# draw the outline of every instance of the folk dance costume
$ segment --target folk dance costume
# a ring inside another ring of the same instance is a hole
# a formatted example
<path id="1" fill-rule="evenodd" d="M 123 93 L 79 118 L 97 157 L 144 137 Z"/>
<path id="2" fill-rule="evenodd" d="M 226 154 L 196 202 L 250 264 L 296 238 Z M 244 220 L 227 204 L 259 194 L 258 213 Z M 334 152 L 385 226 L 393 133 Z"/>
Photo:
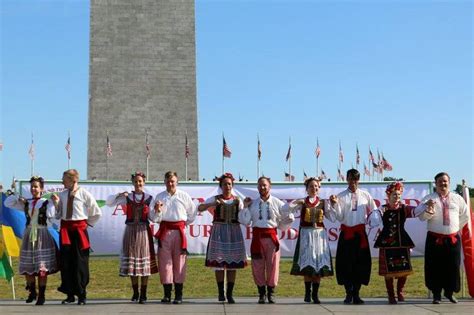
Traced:
<path id="1" fill-rule="evenodd" d="M 425 246 L 425 263 L 424 270 L 426 287 L 432 291 L 433 295 L 433 303 L 438 304 L 441 299 L 441 290 L 444 290 L 444 296 L 448 298 L 451 302 L 456 302 L 452 292 L 460 292 L 460 276 L 461 244 L 459 232 L 469 220 L 467 206 L 462 197 L 454 193 L 450 193 L 444 198 L 437 193 L 433 193 L 423 198 L 422 203 L 416 208 L 415 212 L 421 212 L 419 218 L 423 221 L 427 220 L 427 234 Z M 431 199 L 435 202 L 434 215 L 424 211 L 427 207 L 424 203 Z"/>
<path id="2" fill-rule="evenodd" d="M 247 225 L 252 226 L 252 240 L 251 244 L 252 270 L 254 281 L 258 288 L 260 305 L 265 303 L 265 294 L 267 294 L 268 302 L 274 304 L 274 288 L 278 285 L 280 256 L 279 243 L 277 229 L 286 230 L 294 220 L 294 215 L 284 208 L 285 203 L 277 198 L 271 196 L 265 201 L 260 198 L 253 201 L 248 208 L 244 208 L 240 216 L 240 223 Z"/>
<path id="3" fill-rule="evenodd" d="M 406 218 L 415 218 L 415 207 L 406 205 L 399 205 L 395 208 L 392 208 L 387 204 L 381 207 L 383 227 L 374 245 L 375 248 L 379 248 L 379 275 L 384 276 L 390 304 L 396 304 L 394 289 L 394 278 L 398 278 L 397 287 L 397 297 L 398 301 L 404 301 L 403 289 L 407 279 L 407 276 L 413 273 L 410 257 L 410 251 L 415 245 L 405 229 Z"/>
<path id="4" fill-rule="evenodd" d="M 245 250 L 245 246 L 239 220 L 239 213 L 243 208 L 243 204 L 239 198 L 233 196 L 229 199 L 225 200 L 221 194 L 207 199 L 204 203 L 210 203 L 217 199 L 221 199 L 225 204 L 216 205 L 213 216 L 213 223 L 207 248 L 205 266 L 226 269 L 239 269 L 244 268 L 247 264 Z"/>
<path id="5" fill-rule="evenodd" d="M 331 205 L 331 211 L 334 211 L 335 217 L 341 224 L 341 228 L 337 246 L 336 259 L 336 274 L 338 285 L 344 285 L 346 292 L 346 298 L 343 302 L 347 304 L 351 303 L 358 304 L 365 303 L 360 299 L 359 292 L 362 284 L 367 286 L 370 280 L 371 268 L 371 256 L 367 234 L 365 228 L 367 222 L 371 228 L 377 226 L 381 223 L 381 216 L 372 197 L 368 192 L 358 189 L 353 193 L 349 188 L 338 194 L 338 202 L 333 208 Z"/>
<path id="6" fill-rule="evenodd" d="M 158 263 L 160 276 L 160 280 L 164 288 L 164 298 L 160 301 L 168 304 L 171 300 L 171 294 L 173 282 L 175 286 L 175 299 L 173 303 L 178 304 L 182 303 L 183 285 L 186 274 L 186 267 L 187 245 L 185 233 L 185 227 L 194 221 L 196 216 L 196 207 L 191 198 L 185 191 L 178 190 L 172 195 L 165 190 L 161 193 L 157 195 L 153 203 L 161 202 L 163 206 L 161 211 L 155 214 L 156 222 L 160 223 L 159 229 L 156 235 L 159 243 L 158 256 Z"/>
<path id="7" fill-rule="evenodd" d="M 335 220 L 334 216 L 329 210 L 329 202 L 318 197 L 312 198 L 308 196 L 301 205 L 300 200 L 292 201 L 289 206 L 291 211 L 300 211 L 300 227 L 294 255 L 292 268 L 290 273 L 293 275 L 326 277 L 333 275 L 333 269 L 331 256 L 327 233 L 324 227 L 324 216 L 334 222 Z M 319 282 L 305 282 L 305 302 L 311 302 L 312 298 L 314 303 L 319 303 L 318 293 L 319 287 Z"/>
<path id="8" fill-rule="evenodd" d="M 45 276 L 56 273 L 59 269 L 57 260 L 58 250 L 55 241 L 48 231 L 47 221 L 55 217 L 55 208 L 52 202 L 44 198 L 35 198 L 26 200 L 26 203 L 20 202 L 17 195 L 12 195 L 6 198 L 4 203 L 6 207 L 19 210 L 24 211 L 26 218 L 26 226 L 23 235 L 20 253 L 19 273 L 23 275 L 40 276 Z M 44 304 L 46 286 L 39 285 L 39 295 L 37 297 L 35 280 L 27 284 L 27 288 L 30 292 L 27 303 L 29 303 L 38 298 L 36 305 Z"/>
<path id="9" fill-rule="evenodd" d="M 86 288 L 89 282 L 89 257 L 90 245 L 87 227 L 92 226 L 100 219 L 102 212 L 93 196 L 86 190 L 79 186 L 74 192 L 67 189 L 59 194 L 59 205 L 56 214 L 56 219 L 61 219 L 60 236 L 60 250 L 61 282 L 58 291 L 65 293 L 68 297 L 62 303 L 71 303 L 75 300 L 74 295 L 78 296 L 79 304 L 85 304 L 86 296 Z"/>
<path id="10" fill-rule="evenodd" d="M 119 272 L 120 276 L 145 277 L 158 272 L 158 267 L 157 265 L 152 233 L 150 225 L 150 221 L 154 221 L 154 209 L 149 207 L 154 197 L 146 193 L 138 193 L 132 192 L 127 196 L 119 195 L 121 196 L 114 195 L 110 196 L 107 201 L 108 206 L 122 205 L 126 212 L 126 226 L 123 237 Z M 140 302 L 143 303 L 146 299 L 147 286 L 142 284 L 140 290 Z M 133 287 L 134 293 L 132 300 L 138 301 L 138 284 L 134 285 Z"/>
<path id="11" fill-rule="evenodd" d="M 223 195 L 219 195 L 206 199 L 205 204 L 213 203 L 218 199 L 224 202 L 216 205 L 213 214 L 213 222 L 208 243 L 206 255 L 205 266 L 214 268 L 217 270 L 232 270 L 241 269 L 247 266 L 247 261 L 243 237 L 239 220 L 239 216 L 243 208 L 243 203 L 239 198 L 232 195 L 226 200 Z M 233 290 L 235 282 L 228 280 L 224 297 L 224 281 L 218 281 L 217 283 L 219 294 L 219 301 L 224 301 L 227 296 L 228 303 L 235 303 L 233 296 Z"/>

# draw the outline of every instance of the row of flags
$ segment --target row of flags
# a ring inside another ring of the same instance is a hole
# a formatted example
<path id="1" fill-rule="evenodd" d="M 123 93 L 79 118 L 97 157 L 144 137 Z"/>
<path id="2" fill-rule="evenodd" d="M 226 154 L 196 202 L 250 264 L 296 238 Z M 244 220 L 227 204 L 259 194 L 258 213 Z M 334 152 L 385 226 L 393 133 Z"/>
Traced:
<path id="1" fill-rule="evenodd" d="M 385 171 L 392 171 L 393 168 L 384 155 L 377 150 L 377 160 L 375 156 L 369 146 L 368 160 L 369 166 L 364 162 L 363 175 L 372 176 L 376 173 L 381 175 Z M 339 141 L 339 162 L 337 179 L 344 181 L 345 179 L 341 170 L 342 166 L 341 165 L 344 161 L 344 154 L 341 143 Z M 225 158 L 231 158 L 232 152 L 223 134 L 222 157 Z M 113 154 L 111 141 L 108 133 L 107 132 L 106 141 L 105 154 L 107 158 L 111 158 Z M 149 135 L 147 130 L 145 138 L 145 152 L 148 160 L 151 156 L 151 152 L 152 148 L 149 142 Z M 71 138 L 69 134 L 65 144 L 65 148 L 67 155 L 67 159 L 70 160 L 72 151 Z M 35 158 L 35 146 L 33 133 L 31 137 L 31 142 L 28 153 L 32 162 Z M 190 157 L 191 153 L 188 140 L 188 136 L 186 132 L 185 137 L 184 155 L 187 160 Z M 258 161 L 261 161 L 262 155 L 262 147 L 258 134 L 257 137 L 257 157 Z M 319 159 L 322 151 L 318 138 L 314 152 L 316 159 Z M 361 162 L 361 157 L 358 145 L 356 145 L 356 154 L 355 159 L 356 167 L 357 169 Z M 291 138 L 285 158 L 287 162 L 291 159 L 292 153 Z M 320 177 L 327 178 L 326 174 L 321 169 Z M 291 175 L 285 175 L 285 180 L 291 181 Z M 3 150 L 3 143 L 0 143 L 0 150 Z"/>

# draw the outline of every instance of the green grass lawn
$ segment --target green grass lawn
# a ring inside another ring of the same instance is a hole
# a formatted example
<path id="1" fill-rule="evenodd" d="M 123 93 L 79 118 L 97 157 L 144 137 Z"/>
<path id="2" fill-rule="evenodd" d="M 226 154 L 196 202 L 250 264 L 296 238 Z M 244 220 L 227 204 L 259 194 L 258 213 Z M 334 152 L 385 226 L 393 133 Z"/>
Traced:
<path id="1" fill-rule="evenodd" d="M 90 261 L 91 277 L 88 289 L 88 298 L 95 299 L 128 299 L 131 295 L 130 279 L 118 276 L 119 262 L 119 257 L 91 257 Z M 184 287 L 184 298 L 211 297 L 217 297 L 217 292 L 213 270 L 204 266 L 204 258 L 191 256 L 188 260 L 187 278 Z M 289 275 L 291 259 L 282 259 L 280 265 L 280 278 L 276 293 L 277 297 L 302 297 L 304 293 L 303 277 Z M 423 266 L 423 257 L 413 259 L 414 274 L 409 277 L 406 286 L 406 294 L 408 298 L 421 298 L 427 297 L 427 290 L 424 285 Z M 363 286 L 360 294 L 364 297 L 385 297 L 386 295 L 383 277 L 378 276 L 378 260 L 373 258 L 372 271 L 372 276 L 369 286 Z M 256 296 L 257 292 L 251 273 L 251 266 L 238 271 L 235 289 L 235 296 Z M 323 299 L 327 297 L 344 297 L 344 287 L 337 285 L 335 277 L 323 278 L 319 295 Z M 60 279 L 59 272 L 49 277 L 46 295 L 47 299 L 61 299 L 65 296 L 57 291 Z M 163 291 L 159 281 L 159 274 L 154 274 L 149 280 L 148 299 L 157 299 L 162 297 Z M 25 299 L 29 293 L 24 289 L 25 285 L 24 277 L 16 275 L 14 279 L 17 299 Z M 0 279 L 0 299 L 12 299 L 11 286 L 4 279 Z M 14 270 L 18 270 L 18 257 L 13 260 Z"/>

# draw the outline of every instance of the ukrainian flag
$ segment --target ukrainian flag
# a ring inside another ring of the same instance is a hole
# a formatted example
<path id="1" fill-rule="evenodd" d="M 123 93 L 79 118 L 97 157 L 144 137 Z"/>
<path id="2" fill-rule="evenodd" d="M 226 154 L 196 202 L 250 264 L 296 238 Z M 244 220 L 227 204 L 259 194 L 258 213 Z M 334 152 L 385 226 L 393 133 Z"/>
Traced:
<path id="1" fill-rule="evenodd" d="M 20 246 L 26 219 L 22 213 L 18 211 L 4 207 L 3 203 L 6 198 L 6 195 L 2 193 L 1 197 L 0 212 L 0 277 L 5 278 L 10 281 L 14 274 L 10 264 L 8 256 L 18 257 L 20 252 Z"/>

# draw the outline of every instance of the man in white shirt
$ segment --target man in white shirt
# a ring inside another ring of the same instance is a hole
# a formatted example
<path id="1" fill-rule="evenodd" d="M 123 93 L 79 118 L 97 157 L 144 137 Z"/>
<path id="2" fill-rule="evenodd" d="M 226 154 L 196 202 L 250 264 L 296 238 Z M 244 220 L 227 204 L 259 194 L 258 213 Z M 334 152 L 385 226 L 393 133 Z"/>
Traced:
<path id="1" fill-rule="evenodd" d="M 341 229 L 338 241 L 336 257 L 336 274 L 338 285 L 344 285 L 346 292 L 345 304 L 363 304 L 364 302 L 360 297 L 359 292 L 362 284 L 367 285 L 370 281 L 371 267 L 371 257 L 367 234 L 365 228 L 367 222 L 371 226 L 377 226 L 381 221 L 381 217 L 374 200 L 369 193 L 358 188 L 360 177 L 360 173 L 355 169 L 351 169 L 347 171 L 348 189 L 338 194 L 336 206 L 332 206 L 331 210 L 335 212 L 336 219 L 341 222 Z"/>
<path id="2" fill-rule="evenodd" d="M 452 293 L 460 291 L 460 281 L 461 241 L 459 233 L 469 220 L 467 204 L 462 197 L 449 191 L 450 183 L 450 177 L 446 172 L 440 172 L 435 177 L 435 184 L 436 192 L 425 196 L 420 204 L 415 210 L 416 214 L 422 212 L 419 218 L 427 221 L 427 234 L 425 248 L 425 285 L 433 292 L 433 304 L 440 304 L 441 298 L 441 291 L 444 290 L 444 295 L 451 303 L 458 303 Z"/>
<path id="3" fill-rule="evenodd" d="M 244 208 L 239 215 L 239 221 L 243 224 L 252 226 L 252 241 L 251 246 L 252 270 L 254 281 L 258 288 L 259 296 L 258 304 L 265 304 L 265 295 L 267 292 L 268 303 L 275 303 L 274 296 L 274 288 L 278 285 L 280 255 L 277 228 L 284 230 L 288 228 L 294 220 L 294 215 L 287 210 L 289 209 L 284 210 L 284 202 L 275 197 L 270 195 L 271 185 L 271 179 L 263 176 L 258 179 L 258 190 L 261 198 L 253 200 L 248 197 L 244 200 Z"/>
<path id="4" fill-rule="evenodd" d="M 87 227 L 92 226 L 100 219 L 102 212 L 93 196 L 83 188 L 78 186 L 79 174 L 77 170 L 73 169 L 69 169 L 63 173 L 63 184 L 66 189 L 57 195 L 55 193 L 51 198 L 57 210 L 56 214 L 56 218 L 61 220 L 60 235 L 61 286 L 57 290 L 64 293 L 68 296 L 61 304 L 67 304 L 75 302 L 75 295 L 78 296 L 78 305 L 82 305 L 86 304 L 86 288 L 89 282 L 89 257 L 90 245 L 87 231 Z"/>
<path id="5" fill-rule="evenodd" d="M 187 246 L 185 232 L 185 227 L 194 221 L 196 214 L 196 207 L 191 198 L 186 192 L 177 189 L 178 181 L 178 177 L 176 172 L 168 171 L 165 175 L 165 181 L 166 190 L 158 194 L 154 201 L 154 207 L 156 215 L 156 222 L 161 223 L 157 235 L 159 244 L 158 257 L 160 280 L 164 289 L 164 296 L 161 303 L 170 303 L 173 282 L 175 286 L 175 298 L 172 304 L 182 304 L 183 284 L 185 280 L 186 270 L 186 266 Z"/>

